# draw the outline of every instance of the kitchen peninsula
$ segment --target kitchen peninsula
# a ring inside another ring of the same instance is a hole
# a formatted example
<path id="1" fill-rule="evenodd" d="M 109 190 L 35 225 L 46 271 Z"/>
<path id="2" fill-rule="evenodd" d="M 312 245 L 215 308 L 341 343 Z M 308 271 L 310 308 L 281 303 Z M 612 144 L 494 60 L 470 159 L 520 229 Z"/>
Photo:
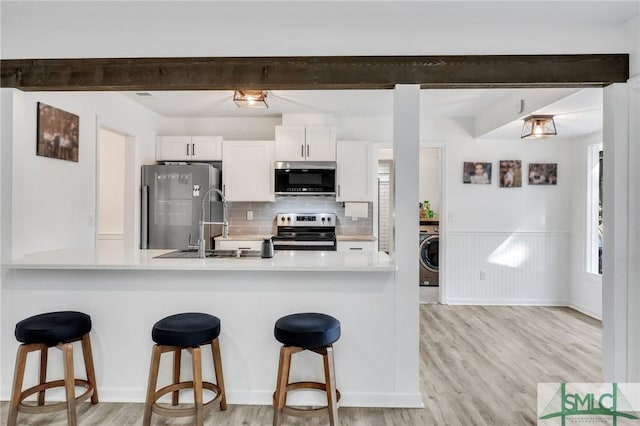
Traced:
<path id="1" fill-rule="evenodd" d="M 335 346 L 338 387 L 343 394 L 342 406 L 421 406 L 420 395 L 400 393 L 395 386 L 396 357 L 393 343 L 396 332 L 394 305 L 395 291 L 395 261 L 386 254 L 377 252 L 308 252 L 278 251 L 272 259 L 250 258 L 165 259 L 153 258 L 169 250 L 124 250 L 111 241 L 94 251 L 60 250 L 28 255 L 3 266 L 12 277 L 3 286 L 3 305 L 13 307 L 2 312 L 4 324 L 10 324 L 35 313 L 60 309 L 73 309 L 89 313 L 93 320 L 92 337 L 98 384 L 102 401 L 140 401 L 144 399 L 149 358 L 152 344 L 150 332 L 155 321 L 176 312 L 200 311 L 215 314 L 222 321 L 221 346 L 228 400 L 232 404 L 270 404 L 275 384 L 279 346 L 273 336 L 273 326 L 276 319 L 289 313 L 315 311 L 326 313 L 340 319 L 344 335 Z M 310 358 L 296 367 L 293 379 L 321 379 L 322 363 Z M 17 345 L 10 333 L 2 333 L 3 358 L 12 359 Z M 321 402 L 322 394 L 298 395 L 297 402 Z M 4 377 L 11 377 L 10 363 L 4 363 Z M 211 374 L 211 365 L 206 365 L 204 374 Z M 313 357 L 312 352 L 299 357 Z"/>

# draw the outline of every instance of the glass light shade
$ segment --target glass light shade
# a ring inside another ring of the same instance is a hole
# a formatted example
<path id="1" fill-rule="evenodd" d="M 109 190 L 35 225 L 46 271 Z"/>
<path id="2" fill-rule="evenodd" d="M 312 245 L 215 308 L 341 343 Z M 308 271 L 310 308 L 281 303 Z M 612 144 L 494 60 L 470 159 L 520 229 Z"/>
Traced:
<path id="1" fill-rule="evenodd" d="M 522 139 L 537 139 L 548 138 L 546 137 L 557 135 L 555 123 L 552 115 L 532 115 L 525 118 L 521 136 Z"/>
<path id="2" fill-rule="evenodd" d="M 263 90 L 236 90 L 234 93 L 234 101 L 239 108 L 268 108 L 268 105 L 266 101 L 267 96 L 267 92 Z"/>

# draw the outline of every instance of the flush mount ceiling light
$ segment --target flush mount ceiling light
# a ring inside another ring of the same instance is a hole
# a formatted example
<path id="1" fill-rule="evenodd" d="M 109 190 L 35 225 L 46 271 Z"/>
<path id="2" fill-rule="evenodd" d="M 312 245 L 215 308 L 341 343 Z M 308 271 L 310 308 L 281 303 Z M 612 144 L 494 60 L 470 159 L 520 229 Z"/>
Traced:
<path id="1" fill-rule="evenodd" d="M 236 90 L 234 93 L 234 101 L 239 108 L 268 108 L 268 105 L 266 101 L 267 96 L 267 92 L 264 90 Z"/>
<path id="2" fill-rule="evenodd" d="M 540 139 L 549 137 L 557 134 L 555 123 L 552 115 L 532 115 L 525 118 L 521 136 L 521 139 Z"/>

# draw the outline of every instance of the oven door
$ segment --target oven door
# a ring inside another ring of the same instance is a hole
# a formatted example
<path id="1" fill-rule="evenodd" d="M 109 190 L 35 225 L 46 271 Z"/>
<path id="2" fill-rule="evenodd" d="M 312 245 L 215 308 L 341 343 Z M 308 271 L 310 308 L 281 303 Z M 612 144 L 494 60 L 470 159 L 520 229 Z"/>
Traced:
<path id="1" fill-rule="evenodd" d="M 329 162 L 277 162 L 275 170 L 275 195 L 335 195 L 335 175 L 336 177 L 335 163 Z"/>
<path id="2" fill-rule="evenodd" d="M 321 238 L 304 237 L 274 236 L 272 239 L 275 250 L 285 250 L 330 251 L 336 251 L 337 246 L 335 237 L 333 238 Z"/>

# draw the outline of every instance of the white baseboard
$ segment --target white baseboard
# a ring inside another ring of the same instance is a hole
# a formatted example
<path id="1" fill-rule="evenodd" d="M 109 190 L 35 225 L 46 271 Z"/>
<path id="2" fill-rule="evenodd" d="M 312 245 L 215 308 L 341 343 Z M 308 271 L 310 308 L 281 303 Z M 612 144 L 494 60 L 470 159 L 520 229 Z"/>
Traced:
<path id="1" fill-rule="evenodd" d="M 564 307 L 569 306 L 569 302 L 566 300 L 544 299 L 503 299 L 457 298 L 447 298 L 446 304 L 453 305 L 485 305 L 490 306 L 494 305 L 503 306 L 507 305 L 520 306 L 560 306 Z"/>
<path id="2" fill-rule="evenodd" d="M 420 393 L 373 393 L 347 392 L 342 394 L 340 406 L 345 407 L 367 407 L 390 408 L 424 408 Z M 100 402 L 137 403 L 145 403 L 146 388 L 99 388 Z M 251 405 L 272 405 L 273 390 L 266 391 L 227 391 L 227 400 L 228 404 Z M 288 396 L 288 401 L 293 405 L 321 405 L 326 404 L 323 394 L 306 392 Z M 3 401 L 9 400 L 10 394 L 10 388 L 2 388 L 1 392 Z M 185 393 L 180 401 L 189 402 L 189 394 Z"/>
<path id="3" fill-rule="evenodd" d="M 124 234 L 98 234 L 98 240 L 124 240 Z"/>
<path id="4" fill-rule="evenodd" d="M 601 312 L 598 312 L 592 309 L 577 303 L 571 302 L 567 306 L 571 308 L 586 315 L 598 320 L 602 320 L 602 317 Z"/>

